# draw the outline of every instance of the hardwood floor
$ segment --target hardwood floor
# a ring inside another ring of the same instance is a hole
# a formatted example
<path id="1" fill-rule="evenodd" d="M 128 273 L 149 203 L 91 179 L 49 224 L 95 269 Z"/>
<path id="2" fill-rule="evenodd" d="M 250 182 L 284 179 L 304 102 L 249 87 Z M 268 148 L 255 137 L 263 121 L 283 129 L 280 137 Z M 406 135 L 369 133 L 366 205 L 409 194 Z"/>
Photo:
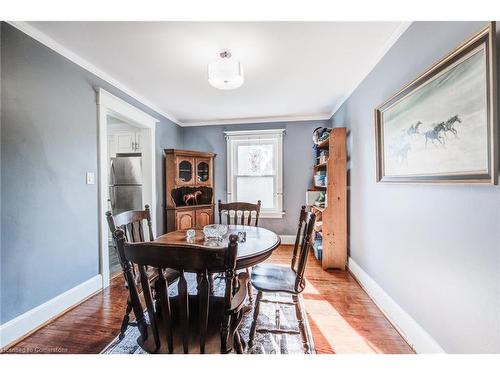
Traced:
<path id="1" fill-rule="evenodd" d="M 411 349 L 349 273 L 345 271 L 323 271 L 318 261 L 311 254 L 308 261 L 306 276 L 308 283 L 303 295 L 317 353 L 414 353 Z M 113 279 L 109 288 L 97 294 L 10 348 L 8 353 L 100 353 L 118 334 L 126 302 L 127 294 L 122 277 L 119 275 Z M 289 264 L 291 257 L 291 246 L 282 246 L 274 252 L 268 262 Z"/>
<path id="2" fill-rule="evenodd" d="M 399 354 L 410 354 L 414 352 L 368 296 L 348 271 L 323 270 L 320 263 L 311 252 L 309 256 L 306 271 L 307 286 L 302 294 L 317 353 L 336 353 L 340 354 L 355 353 L 363 354 L 374 353 Z M 276 263 L 289 264 L 292 246 L 281 246 L 273 255 L 269 261 Z"/>

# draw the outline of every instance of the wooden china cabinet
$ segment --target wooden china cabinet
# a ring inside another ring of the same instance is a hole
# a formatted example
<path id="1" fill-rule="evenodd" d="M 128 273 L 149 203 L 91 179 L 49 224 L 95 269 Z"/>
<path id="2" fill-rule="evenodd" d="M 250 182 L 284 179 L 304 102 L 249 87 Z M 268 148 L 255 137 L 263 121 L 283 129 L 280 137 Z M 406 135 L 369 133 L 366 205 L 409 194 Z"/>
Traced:
<path id="1" fill-rule="evenodd" d="M 165 149 L 165 190 L 166 210 L 165 215 L 166 229 L 167 233 L 176 230 L 186 230 L 192 228 L 202 229 L 205 225 L 213 223 L 214 219 L 214 204 L 213 200 L 214 184 L 213 170 L 215 153 L 171 149 Z M 186 197 L 191 197 L 187 202 Z"/>

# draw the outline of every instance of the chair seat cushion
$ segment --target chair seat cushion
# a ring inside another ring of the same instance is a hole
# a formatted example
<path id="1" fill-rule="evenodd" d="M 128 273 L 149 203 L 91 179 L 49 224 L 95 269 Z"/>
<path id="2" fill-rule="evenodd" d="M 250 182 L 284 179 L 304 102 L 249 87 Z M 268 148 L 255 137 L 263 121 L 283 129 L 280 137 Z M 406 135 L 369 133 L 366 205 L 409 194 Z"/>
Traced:
<path id="1" fill-rule="evenodd" d="M 259 264 L 252 269 L 251 282 L 252 284 L 257 290 L 267 292 L 282 292 L 295 294 L 296 273 L 288 266 L 272 264 Z"/>

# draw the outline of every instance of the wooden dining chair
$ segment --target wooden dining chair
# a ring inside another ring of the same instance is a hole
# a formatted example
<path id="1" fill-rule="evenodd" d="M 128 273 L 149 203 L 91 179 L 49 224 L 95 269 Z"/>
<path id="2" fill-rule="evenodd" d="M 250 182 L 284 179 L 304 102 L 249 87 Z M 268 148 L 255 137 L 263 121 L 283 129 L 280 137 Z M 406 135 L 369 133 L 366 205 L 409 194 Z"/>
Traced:
<path id="1" fill-rule="evenodd" d="M 221 200 L 218 200 L 218 205 L 219 223 L 223 225 L 223 216 L 226 220 L 225 224 L 230 225 L 239 225 L 258 226 L 258 222 L 260 213 L 261 206 L 261 202 L 260 200 L 255 204 L 244 202 L 240 202 L 222 203 Z M 254 220 L 252 222 L 252 212 L 255 212 Z M 231 212 L 234 212 L 233 220 L 231 220 Z"/>
<path id="2" fill-rule="evenodd" d="M 149 205 L 145 205 L 145 210 L 137 210 L 127 211 L 113 216 L 110 211 L 106 212 L 107 219 L 109 228 L 112 234 L 119 228 L 123 230 L 128 241 L 133 242 L 144 242 L 146 239 L 144 227 L 147 225 L 148 241 L 154 241 L 154 236 L 152 226 L 151 215 Z M 130 323 L 130 315 L 132 308 L 130 298 L 128 298 L 126 310 L 122 322 L 120 332 L 120 338 L 123 338 L 126 330 L 129 325 L 134 325 L 137 323 Z M 128 281 L 125 275 L 125 260 L 117 245 L 116 237 L 113 235 L 113 240 L 117 250 L 119 262 L 125 277 L 126 283 L 128 289 Z M 179 275 L 177 271 L 169 269 L 165 271 L 165 277 L 169 283 L 175 281 Z M 149 270 L 149 276 L 150 280 L 155 280 L 158 276 L 155 270 Z M 133 268 L 134 284 L 138 285 L 138 272 Z M 140 286 L 138 291 L 141 292 Z"/>
<path id="3" fill-rule="evenodd" d="M 258 227 L 261 205 L 261 201 L 259 199 L 256 204 L 245 202 L 239 202 L 223 203 L 218 199 L 218 207 L 219 223 L 222 225 L 225 217 L 225 224 L 230 225 L 245 225 Z M 253 303 L 251 284 L 249 281 L 248 288 L 249 300 Z M 251 269 L 247 267 L 246 272 L 251 276 Z M 233 218 L 231 221 L 231 212 L 235 213 Z M 252 212 L 256 213 L 252 221 Z"/>
<path id="4" fill-rule="evenodd" d="M 249 346 L 252 347 L 255 335 L 260 306 L 260 303 L 274 303 L 289 304 L 294 306 L 298 323 L 299 331 L 287 330 L 282 330 L 279 326 L 275 329 L 258 329 L 257 332 L 270 332 L 274 334 L 284 333 L 291 334 L 300 334 L 305 352 L 309 352 L 309 347 L 303 319 L 303 314 L 300 302 L 298 296 L 304 289 L 306 284 L 304 276 L 309 250 L 310 250 L 312 233 L 315 221 L 315 215 L 306 211 L 304 206 L 302 206 L 299 219 L 298 229 L 290 266 L 278 265 L 269 263 L 256 265 L 253 269 L 251 280 L 253 286 L 258 292 L 255 305 L 253 318 L 249 338 Z M 283 293 L 291 295 L 292 302 L 268 300 L 263 299 L 263 293 Z"/>
<path id="5" fill-rule="evenodd" d="M 184 246 L 153 243 L 149 242 L 133 243 L 127 241 L 123 230 L 119 229 L 116 232 L 117 243 L 125 258 L 125 271 L 128 279 L 133 279 L 132 264 L 138 267 L 145 303 L 145 307 L 149 322 L 144 318 L 144 309 L 134 284 L 129 290 L 133 309 L 136 316 L 140 334 L 138 344 L 149 353 L 175 353 L 181 350 L 185 353 L 194 352 L 204 353 L 209 352 L 227 353 L 231 352 L 234 344 L 237 353 L 243 353 L 243 345 L 237 330 L 243 317 L 242 307 L 247 295 L 248 274 L 244 273 L 236 275 L 235 271 L 238 247 L 237 243 L 238 235 L 230 235 L 227 247 L 202 248 L 188 243 Z M 226 280 L 223 296 L 210 296 L 208 275 L 212 272 L 223 272 Z M 168 285 L 163 271 L 168 268 L 177 270 L 180 274 L 177 287 L 177 297 L 169 296 Z M 197 296 L 189 295 L 187 281 L 185 276 L 187 272 L 197 273 Z M 155 304 L 151 291 L 151 282 L 147 274 L 147 267 L 158 269 L 158 278 L 155 283 L 157 304 Z"/>

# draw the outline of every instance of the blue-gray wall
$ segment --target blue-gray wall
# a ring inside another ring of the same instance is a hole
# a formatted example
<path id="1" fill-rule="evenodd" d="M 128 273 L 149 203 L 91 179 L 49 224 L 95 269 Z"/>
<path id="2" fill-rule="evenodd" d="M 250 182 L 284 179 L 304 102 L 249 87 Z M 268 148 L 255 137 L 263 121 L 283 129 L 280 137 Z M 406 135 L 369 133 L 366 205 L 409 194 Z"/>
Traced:
<path id="1" fill-rule="evenodd" d="M 163 228 L 162 148 L 182 147 L 182 129 L 166 119 L 55 52 L 42 45 L 6 23 L 1 23 L 1 203 L 1 309 L 0 324 L 5 322 L 41 304 L 98 274 L 99 257 L 98 246 L 98 185 L 85 185 L 85 171 L 97 172 L 98 131 L 95 89 L 101 87 L 159 119 L 156 150 L 157 163 L 158 229 Z"/>
<path id="2" fill-rule="evenodd" d="M 375 183 L 375 163 L 373 109 L 401 87 L 482 27 L 484 23 L 451 23 L 415 22 L 403 35 L 329 122 L 298 122 L 180 128 L 126 95 L 5 23 L 1 25 L 1 204 L 1 324 L 82 282 L 98 273 L 97 185 L 85 185 L 85 171 L 97 171 L 97 119 L 94 87 L 102 87 L 161 120 L 157 130 L 157 176 L 163 176 L 162 148 L 173 147 L 216 152 L 215 178 L 217 199 L 225 200 L 226 147 L 223 130 L 285 128 L 284 149 L 284 219 L 267 219 L 262 224 L 281 234 L 294 234 L 299 206 L 304 202 L 304 193 L 311 183 L 311 133 L 315 127 L 326 124 L 345 125 L 350 129 L 349 150 L 351 160 L 350 193 L 350 255 L 400 305 L 449 352 L 500 352 L 500 188 L 491 186 L 455 185 L 391 185 Z M 157 180 L 158 202 L 163 203 L 162 177 Z M 158 228 L 162 228 L 162 204 L 158 204 Z"/>
<path id="3" fill-rule="evenodd" d="M 312 148 L 312 131 L 319 126 L 327 126 L 329 121 L 309 121 L 305 122 L 278 122 L 274 123 L 216 126 L 188 127 L 184 128 L 184 147 L 191 150 L 210 151 L 217 153 L 214 170 L 215 174 L 215 200 L 221 199 L 224 203 L 226 199 L 226 142 L 223 131 L 244 130 L 279 129 L 286 129 L 283 145 L 283 183 L 284 189 L 283 204 L 286 215 L 281 219 L 262 219 L 261 225 L 279 234 L 285 234 L 292 235 L 296 234 L 299 214 L 301 205 L 305 203 L 305 191 L 312 186 L 312 167 L 314 163 L 314 154 Z"/>
<path id="4" fill-rule="evenodd" d="M 448 352 L 459 353 L 500 352 L 500 240 L 500 190 L 499 186 L 411 184 L 395 185 L 375 183 L 375 162 L 373 109 L 386 99 L 484 26 L 483 22 L 417 22 L 412 24 L 332 118 L 332 124 L 346 126 L 350 129 L 349 150 L 352 165 L 350 183 L 350 256 L 406 311 Z"/>

